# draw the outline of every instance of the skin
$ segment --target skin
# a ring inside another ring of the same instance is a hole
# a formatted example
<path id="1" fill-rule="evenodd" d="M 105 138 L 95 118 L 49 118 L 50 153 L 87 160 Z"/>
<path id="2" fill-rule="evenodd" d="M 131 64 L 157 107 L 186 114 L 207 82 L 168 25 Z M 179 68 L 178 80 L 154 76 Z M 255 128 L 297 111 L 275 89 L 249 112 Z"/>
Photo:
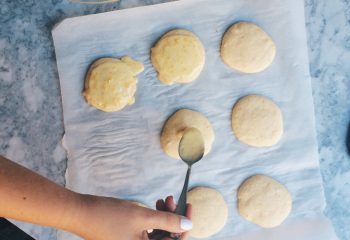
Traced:
<path id="1" fill-rule="evenodd" d="M 169 240 L 172 238 L 158 237 L 163 233 L 159 230 L 154 230 L 152 234 L 147 234 L 147 229 L 159 229 L 164 230 L 169 232 L 181 234 L 181 239 L 186 240 L 188 237 L 188 233 L 181 229 L 180 224 L 181 216 L 177 215 L 173 213 L 176 206 L 172 196 L 167 197 L 165 201 L 161 199 L 157 201 L 156 206 L 157 210 L 153 210 L 146 208 L 137 206 L 129 202 L 114 198 L 95 196 L 77 193 L 69 190 L 23 167 L 5 158 L 0 156 L 0 216 L 4 217 L 65 230 L 75 234 L 87 240 L 131 240 L 138 239 L 143 240 L 154 239 Z M 187 217 L 190 218 L 192 213 L 191 206 L 187 207 Z"/>

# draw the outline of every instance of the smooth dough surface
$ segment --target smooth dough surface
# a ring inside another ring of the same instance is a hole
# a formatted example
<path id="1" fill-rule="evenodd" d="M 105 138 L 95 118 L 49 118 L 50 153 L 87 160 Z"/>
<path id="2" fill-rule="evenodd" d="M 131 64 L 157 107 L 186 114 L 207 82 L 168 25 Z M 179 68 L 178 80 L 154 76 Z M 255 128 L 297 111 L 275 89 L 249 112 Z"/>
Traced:
<path id="1" fill-rule="evenodd" d="M 224 35 L 221 46 L 221 56 L 224 62 L 230 67 L 241 72 L 248 73 L 256 73 L 264 70 L 272 63 L 276 53 L 276 47 L 272 39 L 259 27 L 253 23 L 243 22 L 239 22 L 231 26 Z"/>
<path id="2" fill-rule="evenodd" d="M 283 133 L 283 119 L 281 111 L 277 105 L 266 97 L 255 95 L 250 95 L 242 98 L 234 105 L 232 113 L 232 129 L 238 140 L 246 144 L 257 147 L 267 147 L 275 145 L 280 139 Z"/>
<path id="3" fill-rule="evenodd" d="M 94 62 L 90 67 L 86 76 L 85 83 L 85 88 L 83 95 L 88 103 L 98 109 L 107 112 L 112 112 L 120 110 L 129 104 L 129 105 L 133 104 L 135 100 L 134 95 L 136 91 L 137 81 L 136 75 L 143 71 L 144 67 L 142 63 L 133 60 L 127 56 L 120 59 L 110 58 L 101 58 Z"/>
<path id="4" fill-rule="evenodd" d="M 161 145 L 165 153 L 171 157 L 176 159 L 180 159 L 179 152 L 178 154 L 179 143 L 186 128 L 197 128 L 201 133 L 204 141 L 205 147 L 205 151 L 204 155 L 209 153 L 215 137 L 213 129 L 210 122 L 208 120 L 204 115 L 198 112 L 186 109 L 182 109 L 175 112 L 166 122 L 163 128 L 160 139 Z"/>
<path id="5" fill-rule="evenodd" d="M 292 198 L 289 192 L 285 187 L 275 180 L 267 176 L 261 175 L 256 175 L 245 180 L 238 190 L 238 210 L 241 216 L 247 220 L 265 228 L 272 228 L 281 224 L 288 216 L 292 207 Z"/>
<path id="6" fill-rule="evenodd" d="M 151 60 L 154 67 L 158 73 L 158 79 L 163 83 L 169 85 L 176 83 L 188 83 L 194 81 L 199 75 L 203 68 L 205 61 L 205 50 L 199 38 L 189 31 L 181 29 L 176 29 L 165 34 L 156 44 L 151 50 Z"/>
<path id="7" fill-rule="evenodd" d="M 206 238 L 211 236 L 218 232 L 225 226 L 228 216 L 228 207 L 226 202 L 222 195 L 217 191 L 211 188 L 203 187 L 197 187 L 188 192 L 187 197 L 188 203 L 192 203 L 192 208 L 193 216 L 192 214 L 193 227 L 190 233 L 191 236 L 197 238 Z"/>

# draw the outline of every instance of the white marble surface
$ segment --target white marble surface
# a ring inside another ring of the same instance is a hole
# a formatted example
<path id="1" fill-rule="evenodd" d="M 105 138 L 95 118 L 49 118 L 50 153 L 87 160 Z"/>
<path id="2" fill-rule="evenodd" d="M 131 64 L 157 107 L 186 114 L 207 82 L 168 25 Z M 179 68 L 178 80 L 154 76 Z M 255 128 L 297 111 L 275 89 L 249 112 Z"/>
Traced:
<path id="1" fill-rule="evenodd" d="M 108 4 L 102 6 L 71 4 L 67 1 L 57 0 L 36 1 L 32 0 L 2 0 L 0 8 L 0 153 L 46 176 L 59 183 L 64 185 L 64 173 L 66 165 L 66 156 L 60 145 L 60 141 L 63 134 L 62 113 L 58 78 L 52 41 L 50 32 L 54 24 L 67 17 L 107 11 L 115 9 L 162 2 L 167 0 L 122 0 L 118 3 Z M 350 3 L 346 0 L 305 0 L 305 9 L 311 72 L 316 114 L 316 120 L 320 157 L 321 169 L 327 202 L 326 215 L 332 220 L 339 239 L 346 240 L 350 239 L 350 208 L 350 158 L 346 148 L 346 137 L 350 119 Z M 35 227 L 31 225 L 20 225 L 38 239 L 55 239 L 55 233 L 52 229 Z"/>

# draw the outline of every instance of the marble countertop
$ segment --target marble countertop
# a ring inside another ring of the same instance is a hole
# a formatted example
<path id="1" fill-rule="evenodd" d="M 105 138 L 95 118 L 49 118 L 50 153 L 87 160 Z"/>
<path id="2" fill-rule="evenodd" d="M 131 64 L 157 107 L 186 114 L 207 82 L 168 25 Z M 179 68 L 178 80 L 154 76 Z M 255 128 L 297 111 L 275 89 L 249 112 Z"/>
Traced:
<path id="1" fill-rule="evenodd" d="M 101 5 L 102 6 L 73 4 L 65 0 L 48 0 L 44 1 L 26 0 L 3 0 L 0 7 L 0 148 L 0 154 L 5 156 L 63 185 L 66 165 L 66 155 L 60 144 L 64 131 L 58 76 L 51 34 L 51 30 L 54 25 L 64 18 L 131 7 L 135 6 L 165 2 L 167 0 L 122 0 L 117 3 Z M 350 167 L 350 156 L 345 144 L 350 121 L 350 2 L 346 0 L 305 0 L 305 9 L 311 74 L 315 107 L 316 121 L 320 158 L 320 164 L 327 204 L 325 213 L 331 220 L 339 239 L 344 240 L 350 239 Z M 22 228 L 38 239 L 55 239 L 55 231 L 48 228 L 35 227 L 29 224 L 20 224 Z"/>

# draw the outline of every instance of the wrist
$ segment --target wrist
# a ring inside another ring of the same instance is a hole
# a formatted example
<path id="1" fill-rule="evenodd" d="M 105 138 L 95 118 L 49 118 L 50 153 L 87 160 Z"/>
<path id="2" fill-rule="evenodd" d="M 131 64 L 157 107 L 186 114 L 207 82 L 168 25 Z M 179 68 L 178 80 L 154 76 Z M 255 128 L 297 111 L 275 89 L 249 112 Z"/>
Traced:
<path id="1" fill-rule="evenodd" d="M 94 219 L 94 211 L 95 207 L 98 202 L 97 197 L 92 195 L 75 193 L 76 194 L 75 199 L 76 197 L 76 208 L 72 211 L 74 212 L 71 216 L 71 220 L 72 220 L 69 226 L 68 227 L 67 231 L 69 231 L 84 238 L 90 234 L 89 232 L 93 223 Z"/>
<path id="2" fill-rule="evenodd" d="M 68 231 L 77 235 L 82 236 L 83 231 L 85 222 L 84 221 L 86 218 L 86 209 L 85 204 L 86 200 L 84 199 L 89 195 L 86 195 L 74 192 L 71 192 L 71 199 L 70 203 L 67 207 L 64 215 L 63 220 L 60 224 L 62 225 L 57 228 L 59 228 Z"/>

